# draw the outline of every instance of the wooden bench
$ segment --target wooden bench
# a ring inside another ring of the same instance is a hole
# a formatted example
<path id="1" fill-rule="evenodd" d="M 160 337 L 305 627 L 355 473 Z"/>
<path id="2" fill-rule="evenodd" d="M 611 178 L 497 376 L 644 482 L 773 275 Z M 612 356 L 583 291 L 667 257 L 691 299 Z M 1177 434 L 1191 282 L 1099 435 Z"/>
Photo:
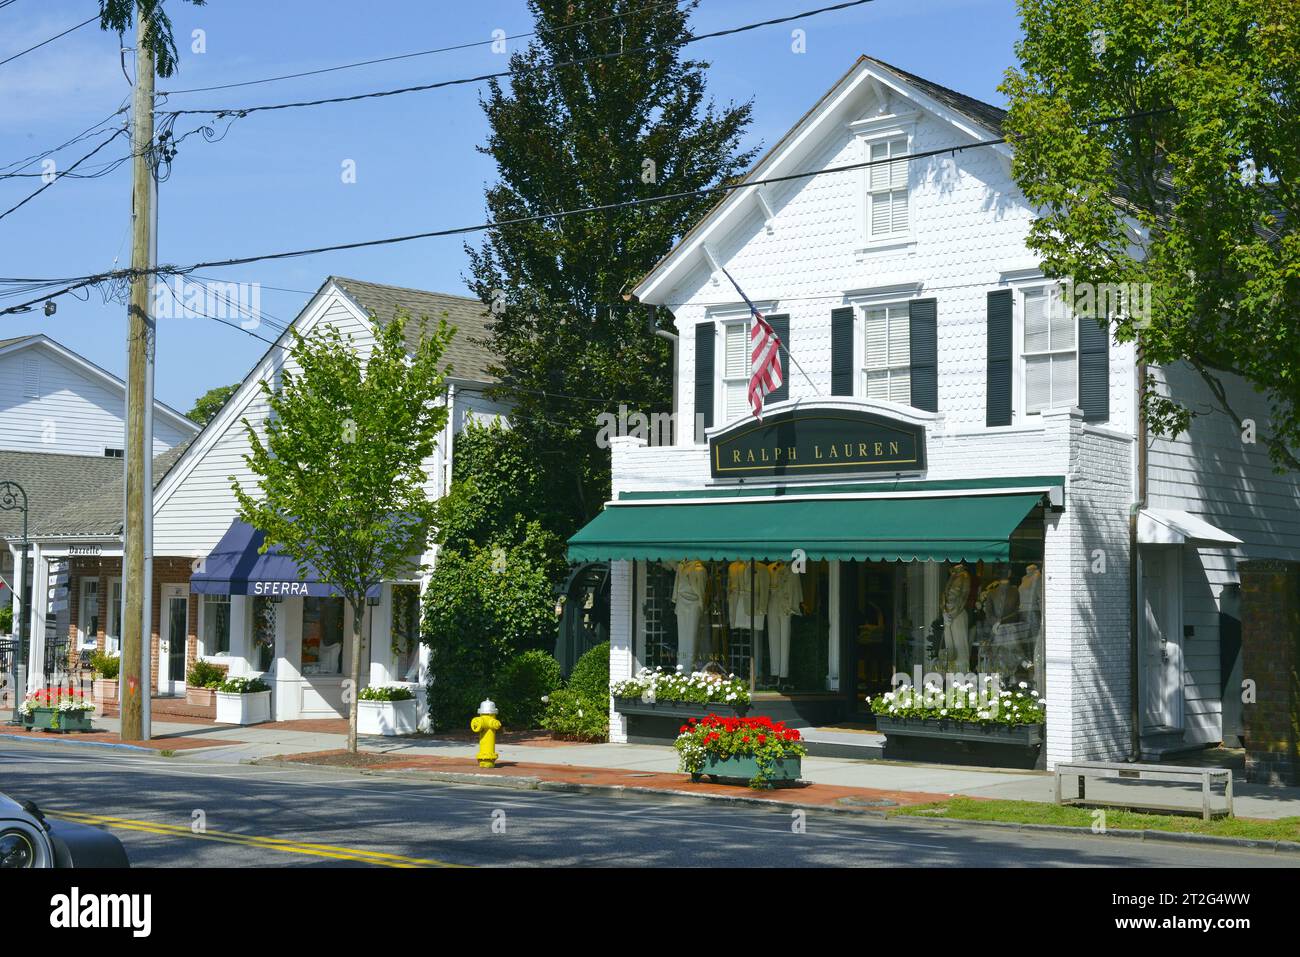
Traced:
<path id="1" fill-rule="evenodd" d="M 1184 784 L 1201 784 L 1201 815 L 1207 822 L 1217 815 L 1232 816 L 1233 782 L 1231 769 L 1116 762 L 1083 761 L 1055 765 L 1055 802 L 1059 805 L 1082 805 L 1128 807 L 1175 812 L 1187 812 L 1193 807 L 1153 803 L 1136 798 L 1126 798 L 1122 800 L 1100 800 L 1087 797 L 1086 782 L 1087 778 L 1132 782 L 1164 782 Z M 1225 807 L 1211 808 L 1211 786 L 1218 780 L 1224 784 Z M 1067 799 L 1062 796 L 1062 779 L 1068 776 L 1077 777 L 1077 797 Z"/>

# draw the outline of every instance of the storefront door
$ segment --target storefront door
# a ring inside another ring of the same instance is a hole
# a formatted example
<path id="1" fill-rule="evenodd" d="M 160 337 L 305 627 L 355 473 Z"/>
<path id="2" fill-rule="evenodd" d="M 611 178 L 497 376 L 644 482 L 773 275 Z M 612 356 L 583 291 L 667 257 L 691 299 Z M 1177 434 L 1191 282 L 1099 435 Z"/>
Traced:
<path id="1" fill-rule="evenodd" d="M 161 590 L 162 606 L 160 616 L 158 687 L 159 694 L 168 695 L 184 694 L 186 645 L 188 633 L 188 597 L 186 585 L 162 585 Z"/>
<path id="2" fill-rule="evenodd" d="M 852 710 L 863 711 L 868 709 L 867 699 L 891 690 L 891 678 L 894 672 L 893 643 L 895 617 L 896 569 L 892 563 L 874 562 L 841 562 L 840 566 L 841 582 L 840 630 L 846 685 L 853 695 Z"/>
<path id="3" fill-rule="evenodd" d="M 1178 546 L 1144 547 L 1142 554 L 1142 601 L 1144 612 L 1143 698 L 1145 728 L 1176 730 L 1182 727 L 1182 656 L 1180 575 L 1181 551 Z"/>

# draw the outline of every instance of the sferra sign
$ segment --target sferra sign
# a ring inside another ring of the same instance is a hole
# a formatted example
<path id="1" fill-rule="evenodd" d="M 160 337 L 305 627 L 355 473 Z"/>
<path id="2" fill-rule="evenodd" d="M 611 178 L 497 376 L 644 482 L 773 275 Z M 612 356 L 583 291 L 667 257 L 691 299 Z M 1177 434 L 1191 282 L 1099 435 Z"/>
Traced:
<path id="1" fill-rule="evenodd" d="M 711 473 L 715 478 L 794 477 L 822 474 L 915 472 L 925 469 L 925 435 L 924 426 L 864 411 L 851 409 L 811 409 L 795 408 L 770 415 L 761 422 L 748 420 L 712 437 L 709 442 Z"/>

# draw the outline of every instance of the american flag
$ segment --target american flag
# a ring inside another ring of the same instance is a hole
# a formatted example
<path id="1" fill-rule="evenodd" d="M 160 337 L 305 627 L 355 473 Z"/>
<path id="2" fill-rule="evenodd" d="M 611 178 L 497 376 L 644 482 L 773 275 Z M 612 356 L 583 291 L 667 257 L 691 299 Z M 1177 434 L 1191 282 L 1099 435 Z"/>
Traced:
<path id="1" fill-rule="evenodd" d="M 748 389 L 749 404 L 755 417 L 761 420 L 764 400 L 767 395 L 781 387 L 783 379 L 780 355 L 783 343 L 761 313 L 740 288 L 724 267 L 722 270 L 750 309 L 753 320 L 750 332 L 750 379 Z"/>

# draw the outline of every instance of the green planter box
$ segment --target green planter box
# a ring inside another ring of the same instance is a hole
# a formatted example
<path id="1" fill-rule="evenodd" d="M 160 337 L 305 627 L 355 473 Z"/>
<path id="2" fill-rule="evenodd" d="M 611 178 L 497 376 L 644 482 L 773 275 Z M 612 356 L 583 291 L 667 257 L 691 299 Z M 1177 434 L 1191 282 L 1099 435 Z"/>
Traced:
<path id="1" fill-rule="evenodd" d="M 943 719 L 899 718 L 876 715 L 876 729 L 886 737 L 884 757 L 888 759 L 917 760 L 1027 769 L 1042 769 L 1044 765 L 1043 747 L 1045 728 L 1043 724 L 1015 725 L 988 724 Z"/>
<path id="2" fill-rule="evenodd" d="M 33 708 L 27 719 L 27 726 L 34 730 L 52 731 L 58 733 L 93 730 L 91 712 L 80 711 L 62 712 L 52 708 Z"/>
<path id="3" fill-rule="evenodd" d="M 752 756 L 736 756 L 724 758 L 709 755 L 705 766 L 700 772 L 691 774 L 692 781 L 698 781 L 705 776 L 727 783 L 739 783 L 747 785 L 759 771 L 757 762 Z M 768 780 L 774 786 L 797 783 L 801 773 L 801 757 L 793 756 L 775 761 Z"/>
<path id="4" fill-rule="evenodd" d="M 743 717 L 749 712 L 751 705 L 747 703 L 741 704 L 711 703 L 703 704 L 675 701 L 658 701 L 647 703 L 638 698 L 614 697 L 614 709 L 623 715 L 629 715 L 663 717 L 684 720 L 688 718 L 702 718 L 711 713 L 723 717 Z"/>

